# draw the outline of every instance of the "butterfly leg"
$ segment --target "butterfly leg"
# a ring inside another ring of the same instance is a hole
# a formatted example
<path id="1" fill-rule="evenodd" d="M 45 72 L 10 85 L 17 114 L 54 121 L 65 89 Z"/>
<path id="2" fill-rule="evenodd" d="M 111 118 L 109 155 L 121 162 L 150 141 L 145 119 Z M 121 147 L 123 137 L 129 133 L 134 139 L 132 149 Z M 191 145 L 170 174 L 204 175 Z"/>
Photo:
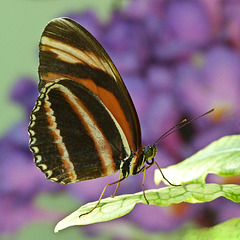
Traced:
<path id="1" fill-rule="evenodd" d="M 117 184 L 116 188 L 113 195 L 110 197 L 114 198 L 116 196 L 117 192 L 118 189 L 121 181 L 120 180 L 122 177 L 122 173 L 120 173 L 119 180 Z"/>
<path id="2" fill-rule="evenodd" d="M 104 194 L 107 187 L 113 185 L 117 183 L 119 187 L 120 182 L 124 180 L 126 178 L 124 177 L 120 178 L 119 180 L 106 185 L 103 190 L 98 200 L 98 201 L 94 207 L 89 211 L 80 215 L 79 218 L 90 213 L 99 205 L 102 198 Z M 116 193 L 116 190 L 115 191 Z"/>
<path id="3" fill-rule="evenodd" d="M 163 178 L 169 185 L 174 186 L 180 186 L 182 185 L 173 184 L 165 177 L 161 169 L 157 163 L 156 161 L 152 162 L 155 163 L 157 166 Z"/>
<path id="4" fill-rule="evenodd" d="M 143 187 L 143 195 L 145 199 L 147 204 L 149 204 L 149 200 L 148 202 L 145 192 L 145 185 L 144 187 L 145 181 L 146 169 L 147 169 L 146 165 L 144 165 L 143 170 L 144 173 L 143 174 L 142 189 Z"/>

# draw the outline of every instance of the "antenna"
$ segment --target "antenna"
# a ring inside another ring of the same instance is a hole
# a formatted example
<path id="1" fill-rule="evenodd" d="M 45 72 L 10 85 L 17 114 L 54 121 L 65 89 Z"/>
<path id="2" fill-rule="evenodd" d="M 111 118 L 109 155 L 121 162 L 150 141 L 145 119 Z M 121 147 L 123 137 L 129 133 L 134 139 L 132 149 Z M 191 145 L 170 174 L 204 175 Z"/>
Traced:
<path id="1" fill-rule="evenodd" d="M 161 136 L 157 139 L 153 145 L 154 147 L 162 140 L 171 134 L 183 127 L 204 116 L 214 111 L 214 109 L 212 109 L 207 112 L 193 119 L 188 121 L 187 119 L 183 119 L 182 121 L 171 128 Z"/>

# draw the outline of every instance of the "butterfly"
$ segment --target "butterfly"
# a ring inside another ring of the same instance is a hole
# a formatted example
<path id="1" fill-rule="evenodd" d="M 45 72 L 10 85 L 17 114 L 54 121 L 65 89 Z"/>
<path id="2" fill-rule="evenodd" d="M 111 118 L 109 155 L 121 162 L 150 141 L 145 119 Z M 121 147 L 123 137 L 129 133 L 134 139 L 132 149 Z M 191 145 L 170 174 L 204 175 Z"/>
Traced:
<path id="1" fill-rule="evenodd" d="M 39 94 L 38 98 L 31 114 L 28 130 L 30 137 L 29 147 L 33 153 L 36 166 L 44 173 L 47 179 L 63 184 L 69 184 L 111 175 L 120 170 L 120 177 L 118 181 L 106 185 L 99 199 L 98 203 L 90 212 L 99 204 L 107 186 L 117 183 L 115 195 L 120 182 L 129 176 L 141 173 L 155 163 L 161 171 L 158 165 L 154 160 L 157 150 L 156 145 L 160 138 L 152 145 L 146 147 L 142 146 L 140 123 L 134 105 L 127 89 L 121 77 L 109 56 L 97 40 L 84 28 L 76 22 L 68 18 L 57 18 L 49 22 L 42 34 L 39 46 L 39 82 L 38 86 Z M 184 125 L 180 123 L 162 136 L 169 135 L 170 131 Z M 144 192 L 144 199 L 148 202 Z"/>

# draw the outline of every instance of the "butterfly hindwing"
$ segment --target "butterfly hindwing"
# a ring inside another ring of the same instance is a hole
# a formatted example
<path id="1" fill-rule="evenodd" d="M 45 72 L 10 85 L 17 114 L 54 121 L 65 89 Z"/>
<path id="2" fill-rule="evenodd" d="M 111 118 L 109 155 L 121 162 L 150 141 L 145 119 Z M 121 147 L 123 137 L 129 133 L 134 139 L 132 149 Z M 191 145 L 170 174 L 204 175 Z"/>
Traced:
<path id="1" fill-rule="evenodd" d="M 77 82 L 67 79 L 62 79 L 52 83 L 48 84 L 42 90 L 31 117 L 30 132 L 32 140 L 30 146 L 34 154 L 36 165 L 45 173 L 47 177 L 55 181 L 63 183 L 70 183 L 78 181 L 110 175 L 119 170 L 120 164 L 120 157 L 123 159 L 127 157 L 126 147 L 123 143 L 127 144 L 125 136 L 117 124 L 104 105 L 99 98 L 86 88 Z"/>

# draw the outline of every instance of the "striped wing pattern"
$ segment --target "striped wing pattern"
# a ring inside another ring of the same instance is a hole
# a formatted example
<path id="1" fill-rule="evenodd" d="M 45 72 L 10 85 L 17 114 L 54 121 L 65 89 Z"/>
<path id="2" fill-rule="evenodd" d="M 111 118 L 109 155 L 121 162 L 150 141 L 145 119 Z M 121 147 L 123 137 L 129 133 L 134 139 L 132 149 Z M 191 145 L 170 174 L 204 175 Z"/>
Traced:
<path id="1" fill-rule="evenodd" d="M 40 61 L 39 70 L 39 96 L 32 112 L 29 126 L 30 142 L 30 148 L 34 155 L 36 165 L 45 173 L 46 177 L 54 181 L 66 184 L 109 175 L 120 169 L 122 162 L 129 158 L 141 148 L 141 135 L 139 121 L 134 106 L 127 90 L 121 78 L 114 65 L 105 51 L 93 36 L 73 20 L 66 18 L 59 18 L 51 21 L 46 27 L 41 37 L 39 57 Z"/>

